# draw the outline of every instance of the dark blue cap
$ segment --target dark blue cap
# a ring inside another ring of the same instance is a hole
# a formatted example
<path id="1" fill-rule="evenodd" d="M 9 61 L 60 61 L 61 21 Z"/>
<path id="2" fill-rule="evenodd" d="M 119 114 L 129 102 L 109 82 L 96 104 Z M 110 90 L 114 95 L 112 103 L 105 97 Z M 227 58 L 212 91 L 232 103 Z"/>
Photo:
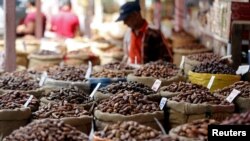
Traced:
<path id="1" fill-rule="evenodd" d="M 121 6 L 120 11 L 120 15 L 116 21 L 121 21 L 125 19 L 129 14 L 135 11 L 140 11 L 140 6 L 138 2 L 139 1 L 136 1 L 132 2 L 128 2 Z"/>

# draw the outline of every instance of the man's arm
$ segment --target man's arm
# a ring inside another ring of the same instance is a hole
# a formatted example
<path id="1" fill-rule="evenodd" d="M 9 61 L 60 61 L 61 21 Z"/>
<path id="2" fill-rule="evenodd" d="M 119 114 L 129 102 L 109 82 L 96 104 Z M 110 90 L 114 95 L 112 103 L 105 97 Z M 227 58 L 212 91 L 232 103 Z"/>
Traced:
<path id="1" fill-rule="evenodd" d="M 19 25 L 17 28 L 17 32 L 16 30 L 17 34 L 34 34 L 35 32 L 35 23 L 34 22 L 30 22 L 25 25 L 23 24 L 24 25 Z"/>

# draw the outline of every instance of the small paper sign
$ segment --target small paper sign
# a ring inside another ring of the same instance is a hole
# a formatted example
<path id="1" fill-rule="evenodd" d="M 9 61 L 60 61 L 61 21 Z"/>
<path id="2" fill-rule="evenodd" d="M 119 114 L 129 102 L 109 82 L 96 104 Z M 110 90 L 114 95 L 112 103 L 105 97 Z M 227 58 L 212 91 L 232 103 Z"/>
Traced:
<path id="1" fill-rule="evenodd" d="M 222 60 L 232 58 L 232 55 L 226 55 L 228 56 L 224 56 L 219 60 Z"/>
<path id="2" fill-rule="evenodd" d="M 241 92 L 235 89 L 233 89 L 233 90 L 230 94 L 226 99 L 229 103 L 233 103 L 232 102 L 240 93 Z"/>
<path id="3" fill-rule="evenodd" d="M 28 107 L 28 106 L 31 101 L 33 97 L 33 95 L 30 95 L 29 99 L 28 99 L 24 105 L 25 108 Z"/>
<path id="4" fill-rule="evenodd" d="M 93 98 L 94 95 L 101 85 L 101 83 L 98 83 L 94 90 L 92 92 L 90 96 L 90 98 Z"/>
<path id="5" fill-rule="evenodd" d="M 161 110 L 163 110 L 164 107 L 167 101 L 167 98 L 163 97 L 160 102 L 160 106 L 159 104 Z"/>
<path id="6" fill-rule="evenodd" d="M 184 67 L 185 56 L 182 56 L 182 59 L 179 67 L 181 68 L 179 69 L 183 69 Z"/>
<path id="7" fill-rule="evenodd" d="M 89 79 L 92 72 L 92 62 L 90 60 L 88 63 L 88 68 L 86 73 L 85 76 L 86 79 Z"/>
<path id="8" fill-rule="evenodd" d="M 154 83 L 151 89 L 157 92 L 160 86 L 161 86 L 161 82 L 158 78 Z"/>
<path id="9" fill-rule="evenodd" d="M 43 73 L 40 80 L 39 85 L 40 87 L 43 86 L 45 81 L 46 81 L 47 77 L 47 72 L 43 72 Z"/>
<path id="10" fill-rule="evenodd" d="M 249 70 L 250 66 L 248 65 L 243 65 L 239 66 L 237 71 L 236 72 L 237 75 L 241 75 L 239 74 L 243 75 L 246 74 Z"/>
<path id="11" fill-rule="evenodd" d="M 215 78 L 215 76 L 212 76 L 210 79 L 210 80 L 207 86 L 208 89 L 211 89 L 212 86 Z"/>

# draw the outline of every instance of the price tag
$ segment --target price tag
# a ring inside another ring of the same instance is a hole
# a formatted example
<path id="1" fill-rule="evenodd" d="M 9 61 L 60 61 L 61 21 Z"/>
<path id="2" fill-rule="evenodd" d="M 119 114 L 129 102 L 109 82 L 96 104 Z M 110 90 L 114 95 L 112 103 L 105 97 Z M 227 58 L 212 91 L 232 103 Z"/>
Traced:
<path id="1" fill-rule="evenodd" d="M 182 59 L 179 67 L 181 68 L 179 69 L 183 69 L 184 67 L 185 56 L 182 56 Z"/>
<path id="2" fill-rule="evenodd" d="M 86 79 L 89 79 L 92 72 L 92 62 L 90 61 L 88 61 L 88 68 L 86 73 L 85 76 Z"/>
<path id="3" fill-rule="evenodd" d="M 235 89 L 233 89 L 233 90 L 230 94 L 226 99 L 229 103 L 233 103 L 232 102 L 240 93 L 241 92 Z"/>
<path id="4" fill-rule="evenodd" d="M 163 97 L 160 102 L 160 106 L 159 104 L 161 110 L 163 110 L 164 107 L 167 101 L 167 98 Z"/>
<path id="5" fill-rule="evenodd" d="M 248 65 L 242 65 L 240 66 L 239 66 L 238 70 L 236 72 L 237 75 L 241 74 L 242 75 L 246 74 L 249 70 L 250 66 Z"/>
<path id="6" fill-rule="evenodd" d="M 27 108 L 33 97 L 33 95 L 30 95 L 29 99 L 28 99 L 24 105 L 25 108 Z"/>
<path id="7" fill-rule="evenodd" d="M 151 89 L 157 92 L 160 86 L 161 86 L 161 82 L 158 78 L 154 83 Z"/>
<path id="8" fill-rule="evenodd" d="M 25 52 L 27 51 L 27 47 L 25 41 L 22 41 L 23 48 Z"/>
<path id="9" fill-rule="evenodd" d="M 232 55 L 226 55 L 228 56 L 223 56 L 220 60 L 228 59 L 232 58 Z"/>
<path id="10" fill-rule="evenodd" d="M 210 80 L 207 86 L 208 89 L 211 89 L 212 86 L 215 78 L 215 76 L 212 76 L 210 79 Z"/>
<path id="11" fill-rule="evenodd" d="M 90 96 L 90 98 L 93 98 L 94 95 L 101 85 L 101 83 L 98 83 L 94 90 L 92 92 Z"/>
<path id="12" fill-rule="evenodd" d="M 39 85 L 40 87 L 43 86 L 45 81 L 46 81 L 47 77 L 47 72 L 43 72 L 43 73 L 40 80 Z"/>

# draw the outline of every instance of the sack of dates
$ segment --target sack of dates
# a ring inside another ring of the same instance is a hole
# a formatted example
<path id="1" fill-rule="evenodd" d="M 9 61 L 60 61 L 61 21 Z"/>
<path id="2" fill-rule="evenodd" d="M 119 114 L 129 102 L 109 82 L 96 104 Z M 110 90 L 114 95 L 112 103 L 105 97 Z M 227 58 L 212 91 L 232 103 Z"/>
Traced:
<path id="1" fill-rule="evenodd" d="M 169 134 L 171 137 L 179 139 L 181 141 L 207 141 L 208 139 L 208 125 L 215 125 L 220 123 L 213 119 L 199 119 L 201 120 L 196 120 L 189 123 L 184 124 L 171 129 L 169 132 Z"/>
<path id="2" fill-rule="evenodd" d="M 70 85 L 75 86 L 76 86 L 83 89 L 86 93 L 89 93 L 90 89 L 90 85 L 85 76 L 87 70 L 87 66 L 83 65 L 79 65 L 75 66 L 71 65 L 62 65 L 60 66 L 55 66 L 48 69 L 47 72 L 48 75 L 44 83 L 44 86 L 49 88 L 58 87 L 69 87 Z"/>
<path id="3" fill-rule="evenodd" d="M 250 110 L 250 83 L 248 82 L 241 81 L 234 83 L 234 84 L 217 91 L 215 91 L 215 95 L 220 96 L 224 98 L 228 97 L 234 89 L 239 91 L 239 93 L 237 97 L 233 101 L 236 107 L 238 113 L 239 112 L 245 112 L 249 110 Z"/>
<path id="4" fill-rule="evenodd" d="M 179 69 L 173 64 L 161 61 L 157 61 L 155 62 L 151 62 L 147 64 L 136 70 L 135 71 L 133 74 L 129 74 L 127 78 L 128 81 L 134 81 L 142 83 L 150 87 L 152 87 L 152 86 L 157 79 L 160 79 L 162 83 L 161 82 L 161 86 L 166 86 L 172 83 L 172 82 L 176 82 L 184 80 L 184 78 L 181 74 Z"/>
<path id="5" fill-rule="evenodd" d="M 33 122 L 24 127 L 22 127 L 17 130 L 16 130 L 13 132 L 8 136 L 3 139 L 3 141 L 29 141 L 27 140 L 34 141 L 87 141 L 89 140 L 87 135 L 79 131 L 75 128 L 67 124 L 66 124 L 59 120 L 54 120 L 44 119 L 46 120 L 41 120 Z"/>
<path id="6" fill-rule="evenodd" d="M 40 99 L 41 103 L 46 105 L 49 103 L 55 104 L 59 102 L 65 101 L 72 104 L 77 104 L 86 108 L 87 108 L 91 107 L 93 103 L 90 99 L 89 94 L 85 92 L 85 91 L 80 88 L 76 86 L 71 86 L 67 87 L 57 88 L 46 89 L 45 92 L 44 96 Z"/>
<path id="7" fill-rule="evenodd" d="M 248 125 L 249 127 L 250 123 L 250 110 L 247 111 L 243 113 L 239 113 L 231 115 L 233 116 L 228 117 L 220 123 L 222 124 L 220 125 Z"/>
<path id="8" fill-rule="evenodd" d="M 185 74 L 189 74 L 187 73 L 192 70 L 195 66 L 200 65 L 202 63 L 208 62 L 212 60 L 219 60 L 221 57 L 220 56 L 213 53 L 197 53 L 199 54 L 194 54 L 188 55 L 185 57 L 184 64 L 184 70 Z"/>
<path id="9" fill-rule="evenodd" d="M 173 59 L 173 63 L 177 65 L 179 65 L 181 62 L 182 56 L 186 56 L 191 54 L 202 53 L 209 52 L 212 50 L 210 49 L 209 49 L 200 44 L 190 44 L 182 46 L 175 48 L 173 48 L 173 52 L 174 54 Z"/>
<path id="10" fill-rule="evenodd" d="M 147 96 L 151 97 L 155 96 L 159 96 L 158 94 L 149 87 L 141 83 L 135 82 L 120 82 L 116 83 L 113 83 L 104 87 L 100 88 L 95 94 L 94 97 L 95 101 L 100 101 L 100 100 L 108 98 L 113 95 L 121 93 L 129 92 L 133 93 L 134 92 L 138 92 Z"/>
<path id="11" fill-rule="evenodd" d="M 232 115 L 235 110 L 235 105 L 228 102 L 223 98 L 212 95 L 209 91 L 201 90 L 196 90 L 194 91 L 190 90 L 170 98 L 167 103 L 167 107 L 169 108 L 169 118 L 170 126 L 173 127 L 198 119 L 207 118 L 211 118 L 220 121 L 224 120 L 226 117 Z"/>
<path id="12" fill-rule="evenodd" d="M 129 73 L 134 73 L 132 72 L 136 69 L 134 67 L 125 63 L 117 62 L 112 62 L 104 65 L 96 66 L 95 65 L 94 69 L 96 72 L 100 72 L 104 70 L 105 69 L 117 71 L 121 71 Z"/>
<path id="13" fill-rule="evenodd" d="M 188 76 L 188 78 L 191 82 L 192 83 L 201 85 L 205 87 L 207 87 L 208 84 L 212 76 L 215 76 L 215 78 L 211 87 L 210 91 L 214 91 L 218 89 L 221 89 L 234 83 L 238 81 L 240 81 L 241 77 L 240 75 L 236 75 L 236 69 L 235 71 L 232 67 L 228 65 L 227 61 L 222 61 L 212 60 L 212 61 L 205 63 L 203 63 L 199 65 L 194 67 L 192 71 L 189 71 Z"/>
<path id="14" fill-rule="evenodd" d="M 28 56 L 29 62 L 29 68 L 38 67 L 36 66 L 51 65 L 59 65 L 62 60 L 63 62 L 63 55 L 60 54 L 52 51 L 46 50 L 42 50 L 36 53 L 31 54 Z"/>
<path id="15" fill-rule="evenodd" d="M 119 121 L 130 121 L 130 120 L 138 122 L 145 125 L 150 126 L 153 128 L 159 129 L 159 128 L 154 119 L 155 118 L 156 118 L 160 121 L 162 121 L 164 117 L 163 115 L 163 111 L 160 110 L 158 102 L 150 101 L 148 99 L 145 95 L 138 93 L 126 94 L 123 93 L 112 96 L 108 99 L 101 100 L 97 106 L 94 112 L 94 114 L 96 118 L 97 128 L 103 129 L 104 125 L 115 123 Z"/>
<path id="16" fill-rule="evenodd" d="M 47 119 L 57 119 L 61 120 L 65 123 L 77 128 L 79 130 L 85 133 L 89 134 L 91 127 L 91 125 L 92 117 L 91 117 L 89 112 L 83 107 L 79 105 L 75 104 L 71 104 L 64 101 L 54 104 L 50 103 L 47 105 L 42 105 L 40 106 L 38 111 L 32 113 L 32 119 L 36 120 Z"/>
<path id="17" fill-rule="evenodd" d="M 163 86 L 160 90 L 160 95 L 163 97 L 169 98 L 177 95 L 190 90 L 195 90 L 193 91 L 199 90 L 203 90 L 208 91 L 208 89 L 200 85 L 194 84 L 187 82 L 179 81 L 181 82 L 174 82 L 171 84 L 167 86 Z"/>
<path id="18" fill-rule="evenodd" d="M 20 91 L 28 93 L 33 95 L 37 98 L 40 98 L 42 94 L 44 91 L 44 89 L 39 87 L 39 81 L 37 80 L 30 74 L 25 71 L 16 71 L 18 72 L 13 72 L 11 73 L 7 72 L 0 75 L 0 94 L 1 94 L 12 91 Z"/>
<path id="19" fill-rule="evenodd" d="M 13 130 L 17 129 L 22 126 L 26 125 L 28 123 L 31 116 L 31 112 L 33 109 L 33 111 L 37 110 L 39 105 L 39 102 L 34 96 L 31 100 L 27 107 L 24 106 L 26 102 L 30 97 L 30 95 L 26 93 L 15 91 L 16 92 L 12 91 L 13 92 L 6 93 L 0 96 L 0 137 L 5 137 L 5 136 L 10 134 Z"/>
<path id="20" fill-rule="evenodd" d="M 131 141 L 136 140 L 152 140 L 152 141 L 157 139 L 160 141 L 160 137 L 162 136 L 162 133 L 159 131 L 148 126 L 143 125 L 138 123 L 139 122 L 131 121 L 125 121 L 123 122 L 119 122 L 115 124 L 111 125 L 108 125 L 102 130 L 94 133 L 93 141 L 109 141 L 114 140 L 114 141 L 118 140 L 122 141 L 131 140 Z"/>

